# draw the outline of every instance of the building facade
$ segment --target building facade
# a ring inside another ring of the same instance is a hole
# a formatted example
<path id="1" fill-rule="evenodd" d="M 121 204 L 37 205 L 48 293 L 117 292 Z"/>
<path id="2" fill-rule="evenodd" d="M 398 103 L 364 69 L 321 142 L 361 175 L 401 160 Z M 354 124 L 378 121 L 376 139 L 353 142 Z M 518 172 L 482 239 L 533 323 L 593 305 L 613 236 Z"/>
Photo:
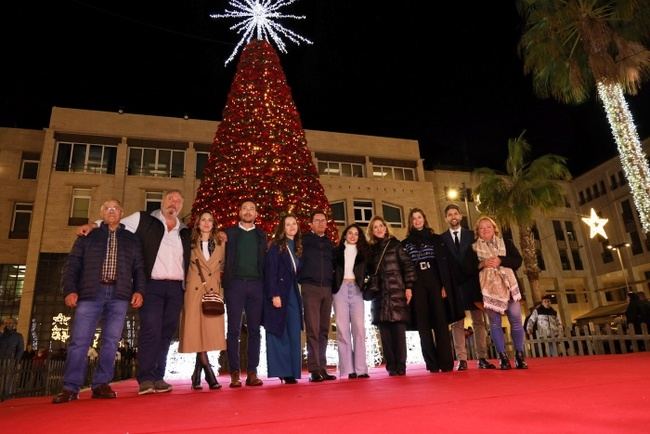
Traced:
<path id="1" fill-rule="evenodd" d="M 76 226 L 98 218 L 101 203 L 110 197 L 121 200 L 127 213 L 158 209 L 164 189 L 180 189 L 186 197 L 187 212 L 198 188 L 218 122 L 200 120 L 61 108 L 54 107 L 49 126 L 42 131 L 0 128 L 0 200 L 4 205 L 0 210 L 0 315 L 19 317 L 19 331 L 37 346 L 56 347 L 66 339 L 71 311 L 64 306 L 60 281 L 61 268 L 74 241 Z M 650 244 L 646 235 L 642 234 L 630 195 L 615 158 L 565 184 L 567 206 L 548 216 L 538 216 L 536 229 L 542 273 L 539 293 L 533 294 L 525 283 L 526 298 L 531 307 L 546 292 L 555 293 L 565 322 L 597 306 L 621 299 L 626 277 L 639 290 L 648 291 L 647 280 L 650 274 Z M 307 141 L 339 229 L 354 221 L 365 227 L 373 215 L 383 215 L 399 239 L 406 234 L 408 211 L 415 206 L 423 209 L 435 230 L 446 230 L 442 209 L 451 201 L 449 191 L 460 188 L 462 194 L 454 200 L 469 217 L 464 223 L 471 225 L 479 214 L 470 189 L 479 183 L 469 172 L 446 170 L 424 171 L 417 141 L 306 130 Z M 607 227 L 613 245 L 629 241 L 630 248 L 620 247 L 625 264 L 621 267 L 615 252 L 604 247 L 607 242 L 588 239 L 588 229 L 579 218 L 589 213 L 591 206 L 611 220 Z M 135 313 L 130 311 L 126 329 L 127 339 L 135 340 Z M 512 235 L 517 242 L 518 236 L 514 227 Z"/>

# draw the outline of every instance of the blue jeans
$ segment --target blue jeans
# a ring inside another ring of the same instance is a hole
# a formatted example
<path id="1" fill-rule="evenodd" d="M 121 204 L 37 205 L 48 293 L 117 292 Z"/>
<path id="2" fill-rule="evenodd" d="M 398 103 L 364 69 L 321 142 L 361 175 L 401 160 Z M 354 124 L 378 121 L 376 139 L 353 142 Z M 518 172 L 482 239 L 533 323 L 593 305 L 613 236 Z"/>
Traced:
<path id="1" fill-rule="evenodd" d="M 71 339 L 68 348 L 64 376 L 64 388 L 75 393 L 83 386 L 87 368 L 88 358 L 87 354 L 95 333 L 99 320 L 103 318 L 99 358 L 92 382 L 92 387 L 110 383 L 114 373 L 114 364 L 118 343 L 122 334 L 129 301 L 112 298 L 116 287 L 112 285 L 99 285 L 97 296 L 93 299 L 86 299 L 78 301 L 74 316 Z"/>
<path id="2" fill-rule="evenodd" d="M 516 351 L 524 352 L 524 334 L 521 317 L 521 306 L 519 301 L 514 301 L 511 299 L 505 312 L 509 319 L 512 340 Z M 498 352 L 501 353 L 505 352 L 505 338 L 502 327 L 501 316 L 502 315 L 497 312 L 487 309 L 486 310 L 489 319 L 491 336 Z"/>

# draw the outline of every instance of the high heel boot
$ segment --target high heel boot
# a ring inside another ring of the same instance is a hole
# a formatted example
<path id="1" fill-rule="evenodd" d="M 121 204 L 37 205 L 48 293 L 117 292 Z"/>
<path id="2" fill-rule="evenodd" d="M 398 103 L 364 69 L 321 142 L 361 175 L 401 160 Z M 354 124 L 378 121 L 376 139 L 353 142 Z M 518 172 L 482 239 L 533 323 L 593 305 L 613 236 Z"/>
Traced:
<path id="1" fill-rule="evenodd" d="M 219 389 L 222 387 L 218 382 L 213 370 L 211 366 L 208 365 L 203 368 L 204 370 L 206 382 L 208 383 L 210 389 L 213 390 Z"/>
<path id="2" fill-rule="evenodd" d="M 511 369 L 511 365 L 509 360 L 507 354 L 503 352 L 504 353 L 499 353 L 500 369 L 503 370 L 507 370 Z"/>
<path id="3" fill-rule="evenodd" d="M 518 369 L 527 369 L 528 367 L 526 362 L 525 361 L 525 357 L 522 351 L 516 351 L 515 354 L 515 367 Z"/>
<path id="4" fill-rule="evenodd" d="M 202 367 L 199 361 L 200 360 L 197 360 L 195 366 L 194 371 L 191 377 L 192 387 L 192 389 L 198 390 L 202 390 L 201 381 L 201 375 Z"/>

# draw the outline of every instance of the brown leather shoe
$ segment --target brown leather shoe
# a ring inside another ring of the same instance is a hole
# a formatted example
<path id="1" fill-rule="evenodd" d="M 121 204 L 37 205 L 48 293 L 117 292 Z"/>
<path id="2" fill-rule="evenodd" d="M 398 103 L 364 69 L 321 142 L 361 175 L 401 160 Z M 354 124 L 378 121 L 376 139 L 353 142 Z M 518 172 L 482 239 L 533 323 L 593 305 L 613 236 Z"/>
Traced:
<path id="1" fill-rule="evenodd" d="M 55 404 L 66 403 L 78 399 L 78 393 L 63 389 L 63 391 L 54 397 L 52 402 Z"/>
<path id="2" fill-rule="evenodd" d="M 92 389 L 92 398 L 97 399 L 114 399 L 117 395 L 108 384 L 103 384 Z"/>
<path id="3" fill-rule="evenodd" d="M 257 377 L 256 371 L 248 371 L 247 374 L 246 382 L 246 386 L 259 386 L 263 385 L 263 381 Z"/>
<path id="4" fill-rule="evenodd" d="M 242 386 L 240 379 L 240 372 L 239 370 L 235 370 L 230 373 L 231 375 L 231 381 L 229 387 L 232 388 L 238 388 Z"/>

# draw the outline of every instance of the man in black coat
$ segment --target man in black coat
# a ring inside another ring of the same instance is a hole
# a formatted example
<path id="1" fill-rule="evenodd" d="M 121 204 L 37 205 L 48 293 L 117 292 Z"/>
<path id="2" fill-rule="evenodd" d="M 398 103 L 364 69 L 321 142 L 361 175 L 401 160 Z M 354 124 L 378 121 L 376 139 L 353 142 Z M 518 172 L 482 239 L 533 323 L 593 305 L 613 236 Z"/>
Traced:
<path id="1" fill-rule="evenodd" d="M 305 329 L 307 340 L 307 362 L 310 373 L 309 381 L 318 382 L 337 379 L 326 371 L 326 353 L 330 323 L 332 304 L 333 261 L 333 245 L 326 234 L 327 218 L 323 211 L 314 211 L 312 215 L 310 224 L 312 231 L 302 236 L 302 243 L 303 247 L 302 264 L 299 276 L 303 298 Z"/>
<path id="2" fill-rule="evenodd" d="M 478 358 L 478 369 L 496 369 L 494 365 L 487 360 L 487 331 L 483 311 L 477 307 L 483 301 L 477 276 L 466 276 L 462 271 L 463 259 L 475 240 L 473 231 L 461 227 L 462 215 L 459 207 L 450 203 L 445 209 L 445 218 L 450 229 L 440 235 L 454 258 L 455 279 L 458 284 L 466 309 L 470 312 L 473 327 Z M 456 355 L 458 362 L 457 371 L 468 370 L 464 318 L 453 323 L 451 327 Z"/>

